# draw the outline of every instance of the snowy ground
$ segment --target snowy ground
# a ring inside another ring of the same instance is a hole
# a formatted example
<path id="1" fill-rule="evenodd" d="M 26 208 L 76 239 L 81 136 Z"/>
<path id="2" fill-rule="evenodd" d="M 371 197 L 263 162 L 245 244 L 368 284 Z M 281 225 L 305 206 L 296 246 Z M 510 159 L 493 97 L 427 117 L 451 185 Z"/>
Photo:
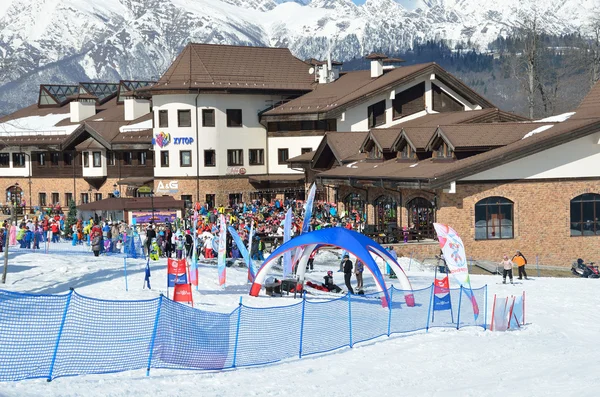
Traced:
<path id="1" fill-rule="evenodd" d="M 129 396 L 148 395 L 175 396 L 194 393 L 209 396 L 351 395 L 382 396 L 403 394 L 413 396 L 595 396 L 600 382 L 595 378 L 600 349 L 596 340 L 600 330 L 600 312 L 597 307 L 600 290 L 600 280 L 539 278 L 513 286 L 498 284 L 500 277 L 472 275 L 473 288 L 488 284 L 490 302 L 494 293 L 503 296 L 527 291 L 526 324 L 519 332 L 488 332 L 479 328 L 437 329 L 381 338 L 326 354 L 291 360 L 267 366 L 216 372 L 153 370 L 148 378 L 143 370 L 114 374 L 59 378 L 49 383 L 42 379 L 0 383 L 0 396 Z M 1 289 L 39 293 L 63 293 L 73 286 L 80 294 L 107 299 L 131 299 L 152 298 L 166 292 L 166 259 L 152 265 L 152 290 L 142 289 L 145 261 L 128 259 L 128 292 L 123 275 L 123 259 L 107 257 L 22 254 L 10 256 L 7 284 Z M 206 310 L 229 312 L 237 307 L 240 295 L 248 306 L 271 306 L 297 302 L 291 297 L 276 298 L 247 296 L 246 269 L 233 267 L 227 269 L 227 288 L 218 287 L 215 265 L 205 264 L 200 267 L 200 288 L 194 295 L 196 307 Z M 335 252 L 318 253 L 315 261 L 316 269 L 307 276 L 319 284 L 327 270 L 337 270 L 340 264 Z M 433 273 L 413 262 L 408 275 L 415 289 L 431 285 Z M 374 281 L 365 272 L 365 286 L 374 292 Z M 343 276 L 335 272 L 336 282 L 343 287 Z M 400 262 L 408 269 L 408 258 Z"/>

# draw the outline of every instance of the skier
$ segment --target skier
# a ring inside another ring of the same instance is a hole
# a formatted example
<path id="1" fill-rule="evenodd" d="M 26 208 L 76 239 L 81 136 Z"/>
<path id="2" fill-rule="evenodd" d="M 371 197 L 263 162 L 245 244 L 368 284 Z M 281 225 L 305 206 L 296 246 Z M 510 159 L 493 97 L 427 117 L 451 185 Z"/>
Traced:
<path id="1" fill-rule="evenodd" d="M 523 277 L 527 280 L 528 279 L 527 274 L 525 270 L 525 266 L 527 263 L 527 261 L 523 254 L 522 254 L 520 250 L 517 250 L 515 255 L 513 256 L 512 260 L 518 267 L 518 278 L 520 281 Z"/>
<path id="2" fill-rule="evenodd" d="M 501 266 L 503 266 L 503 284 L 506 284 L 506 278 L 508 274 L 510 281 L 511 284 L 513 284 L 513 276 L 512 271 L 514 264 L 508 257 L 509 256 L 505 255 L 504 254 L 503 259 L 500 263 Z"/>
<path id="3" fill-rule="evenodd" d="M 155 261 L 159 260 L 161 252 L 160 253 L 160 248 L 157 242 L 156 238 L 153 238 L 150 244 L 149 252 L 149 256 L 151 260 Z"/>

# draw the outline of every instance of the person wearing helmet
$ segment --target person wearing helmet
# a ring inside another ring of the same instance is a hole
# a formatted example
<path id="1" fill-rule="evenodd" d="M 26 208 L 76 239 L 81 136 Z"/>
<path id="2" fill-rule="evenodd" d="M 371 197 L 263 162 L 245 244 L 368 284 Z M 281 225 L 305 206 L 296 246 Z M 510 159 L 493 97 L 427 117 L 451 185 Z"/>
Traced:
<path id="1" fill-rule="evenodd" d="M 159 260 L 161 253 L 161 251 L 156 238 L 152 238 L 150 246 L 150 249 L 149 256 L 151 260 L 155 261 Z"/>
<path id="2" fill-rule="evenodd" d="M 324 281 L 323 286 L 330 292 L 334 292 L 339 293 L 343 290 L 333 283 L 333 271 L 329 270 L 326 276 L 324 276 Z"/>

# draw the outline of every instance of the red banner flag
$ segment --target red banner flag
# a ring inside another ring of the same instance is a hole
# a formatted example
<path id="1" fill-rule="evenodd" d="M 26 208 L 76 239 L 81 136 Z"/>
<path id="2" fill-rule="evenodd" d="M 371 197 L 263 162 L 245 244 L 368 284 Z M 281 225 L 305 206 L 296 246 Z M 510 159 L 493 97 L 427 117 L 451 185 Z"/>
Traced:
<path id="1" fill-rule="evenodd" d="M 176 259 L 168 258 L 168 274 L 172 274 L 179 275 L 186 273 L 186 260 L 184 259 Z"/>
<path id="2" fill-rule="evenodd" d="M 191 284 L 176 284 L 174 288 L 174 301 L 177 302 L 187 303 L 193 305 L 192 293 Z"/>
<path id="3" fill-rule="evenodd" d="M 444 279 L 435 279 L 434 282 L 434 294 L 444 294 L 449 292 L 449 280 L 447 275 Z"/>

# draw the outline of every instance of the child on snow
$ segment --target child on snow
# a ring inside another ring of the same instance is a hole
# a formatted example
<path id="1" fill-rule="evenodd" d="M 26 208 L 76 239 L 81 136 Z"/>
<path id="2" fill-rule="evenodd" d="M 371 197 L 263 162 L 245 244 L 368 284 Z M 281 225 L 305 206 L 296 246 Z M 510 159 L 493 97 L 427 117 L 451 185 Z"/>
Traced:
<path id="1" fill-rule="evenodd" d="M 333 271 L 329 270 L 331 271 L 328 271 L 326 276 L 324 276 L 324 281 L 323 286 L 330 292 L 334 292 L 339 293 L 343 290 L 333 283 Z"/>
<path id="2" fill-rule="evenodd" d="M 501 266 L 503 266 L 503 282 L 505 285 L 507 275 L 509 276 L 510 282 L 512 285 L 513 283 L 513 278 L 512 269 L 514 265 L 514 263 L 510 260 L 509 259 L 507 255 L 503 255 L 503 259 L 500 263 Z"/>
<path id="3" fill-rule="evenodd" d="M 178 235 L 176 243 L 176 258 L 178 259 L 182 259 L 183 257 L 184 244 L 184 240 L 182 235 Z"/>
<path id="4" fill-rule="evenodd" d="M 153 238 L 150 245 L 150 251 L 149 256 L 151 260 L 155 261 L 159 260 L 160 255 L 161 253 L 160 248 L 156 239 L 157 238 Z"/>

